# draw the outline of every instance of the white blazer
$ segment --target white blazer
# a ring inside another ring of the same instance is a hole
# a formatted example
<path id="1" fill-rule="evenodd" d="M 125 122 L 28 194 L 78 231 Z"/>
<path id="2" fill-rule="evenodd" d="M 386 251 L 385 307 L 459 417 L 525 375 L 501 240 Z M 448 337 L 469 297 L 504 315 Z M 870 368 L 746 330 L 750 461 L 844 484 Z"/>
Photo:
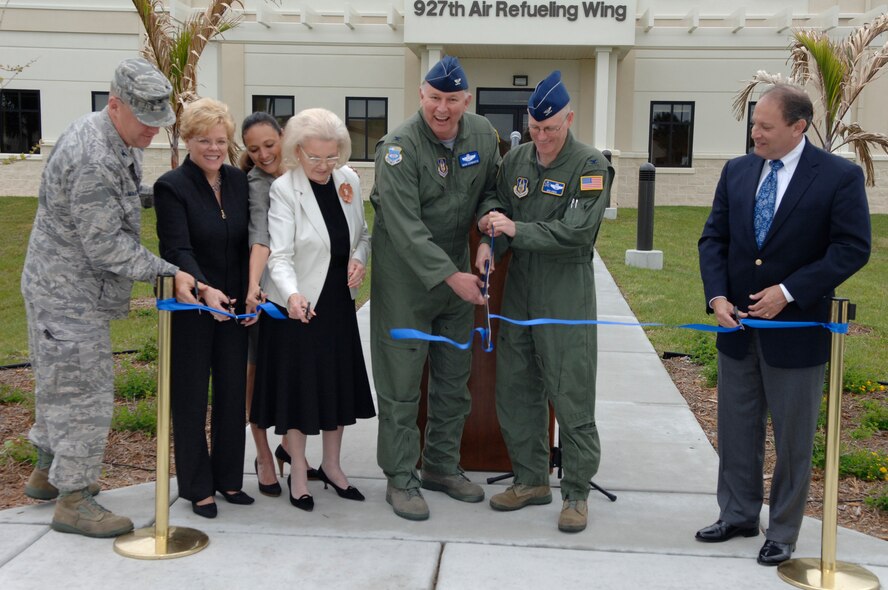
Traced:
<path id="1" fill-rule="evenodd" d="M 268 219 L 271 252 L 267 263 L 270 280 L 267 286 L 267 298 L 286 309 L 289 297 L 294 293 L 300 293 L 314 306 L 317 302 L 325 281 L 331 257 L 329 235 L 320 208 L 303 169 L 297 167 L 277 178 L 271 186 Z M 354 259 L 366 266 L 370 250 L 370 238 L 364 215 L 364 206 L 357 174 L 347 166 L 333 170 L 332 176 L 338 194 L 342 183 L 349 183 L 354 191 L 351 203 L 338 199 L 348 225 L 350 241 L 350 259 Z M 351 288 L 351 298 L 356 298 L 357 289 Z"/>

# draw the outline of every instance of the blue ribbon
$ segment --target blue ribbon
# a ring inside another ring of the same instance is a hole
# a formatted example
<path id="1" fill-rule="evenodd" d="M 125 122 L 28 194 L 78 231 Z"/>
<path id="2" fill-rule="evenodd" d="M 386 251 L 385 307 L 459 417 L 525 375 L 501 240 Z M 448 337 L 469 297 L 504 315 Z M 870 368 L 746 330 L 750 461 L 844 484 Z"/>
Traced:
<path id="1" fill-rule="evenodd" d="M 544 318 L 525 320 L 516 320 L 496 314 L 489 314 L 491 319 L 498 319 L 515 325 L 526 326 L 553 325 L 611 325 L 633 327 L 672 327 L 706 332 L 729 333 L 740 331 L 741 327 L 729 328 L 704 324 L 686 324 L 671 326 L 661 323 L 645 323 L 598 320 L 579 320 Z M 480 334 L 484 351 L 489 353 L 493 348 L 490 334 L 486 328 L 475 327 L 467 342 L 459 342 L 443 336 L 429 334 L 415 329 L 394 328 L 390 330 L 390 336 L 396 340 L 410 339 L 449 344 L 463 350 L 470 349 L 475 333 Z M 765 320 L 744 318 L 740 320 L 740 326 L 761 329 L 792 329 L 814 327 L 822 327 L 833 333 L 848 334 L 848 323 L 796 322 Z"/>
<path id="2" fill-rule="evenodd" d="M 226 310 L 219 309 L 199 304 L 182 303 L 173 298 L 157 300 L 156 304 L 157 310 L 170 312 L 179 311 L 200 310 L 227 316 L 238 320 L 256 317 L 258 313 L 234 314 Z M 281 320 L 287 319 L 273 303 L 269 302 L 258 304 L 257 308 L 267 314 L 274 319 Z"/>

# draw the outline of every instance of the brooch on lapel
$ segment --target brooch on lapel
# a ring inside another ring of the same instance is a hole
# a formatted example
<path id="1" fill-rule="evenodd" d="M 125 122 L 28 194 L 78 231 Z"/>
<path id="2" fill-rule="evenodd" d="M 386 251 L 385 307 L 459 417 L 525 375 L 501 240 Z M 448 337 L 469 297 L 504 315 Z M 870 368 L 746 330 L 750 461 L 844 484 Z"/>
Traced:
<path id="1" fill-rule="evenodd" d="M 342 200 L 346 203 L 351 203 L 353 196 L 353 189 L 349 183 L 342 183 L 339 188 L 339 195 Z"/>

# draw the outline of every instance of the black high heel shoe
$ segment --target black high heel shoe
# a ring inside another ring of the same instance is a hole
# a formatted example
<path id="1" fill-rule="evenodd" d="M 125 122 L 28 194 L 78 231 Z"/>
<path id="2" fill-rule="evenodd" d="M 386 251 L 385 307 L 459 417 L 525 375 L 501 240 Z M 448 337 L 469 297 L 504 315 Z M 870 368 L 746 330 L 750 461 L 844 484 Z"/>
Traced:
<path id="1" fill-rule="evenodd" d="M 314 504 L 313 497 L 309 494 L 305 494 L 298 498 L 293 498 L 291 490 L 291 478 L 289 475 L 287 479 L 290 503 L 294 506 L 302 510 L 309 512 L 313 510 Z"/>
<path id="2" fill-rule="evenodd" d="M 258 459 L 254 459 L 254 467 L 256 471 L 259 490 L 261 494 L 272 497 L 276 497 L 280 496 L 282 492 L 282 488 L 277 480 L 272 484 L 264 484 L 259 480 L 258 465 Z"/>
<path id="3" fill-rule="evenodd" d="M 291 457 L 287 451 L 279 444 L 274 453 L 275 457 L 276 457 L 281 477 L 283 477 L 283 467 L 284 463 L 291 464 Z M 316 469 L 309 467 L 307 470 L 307 476 L 308 480 L 321 480 Z"/>
<path id="4" fill-rule="evenodd" d="M 346 499 L 358 501 L 364 501 L 365 498 L 358 489 L 350 485 L 344 489 L 338 486 L 328 478 L 321 467 L 318 470 L 318 478 L 324 482 L 324 488 L 327 489 L 328 484 L 333 487 L 339 497 Z"/>

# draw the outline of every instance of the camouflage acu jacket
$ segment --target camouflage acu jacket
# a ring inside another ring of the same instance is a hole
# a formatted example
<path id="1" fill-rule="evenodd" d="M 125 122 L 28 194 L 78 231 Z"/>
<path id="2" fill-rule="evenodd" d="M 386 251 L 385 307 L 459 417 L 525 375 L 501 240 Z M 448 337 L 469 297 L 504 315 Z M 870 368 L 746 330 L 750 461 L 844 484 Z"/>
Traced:
<path id="1" fill-rule="evenodd" d="M 37 214 L 32 229 L 22 275 L 21 287 L 24 298 L 38 309 L 60 316 L 88 320 L 100 320 L 122 317 L 127 315 L 133 280 L 151 281 L 159 274 L 173 274 L 177 268 L 154 255 L 140 244 L 140 212 L 141 150 L 128 148 L 115 129 L 106 109 L 77 120 L 64 131 L 46 162 L 41 181 Z"/>

